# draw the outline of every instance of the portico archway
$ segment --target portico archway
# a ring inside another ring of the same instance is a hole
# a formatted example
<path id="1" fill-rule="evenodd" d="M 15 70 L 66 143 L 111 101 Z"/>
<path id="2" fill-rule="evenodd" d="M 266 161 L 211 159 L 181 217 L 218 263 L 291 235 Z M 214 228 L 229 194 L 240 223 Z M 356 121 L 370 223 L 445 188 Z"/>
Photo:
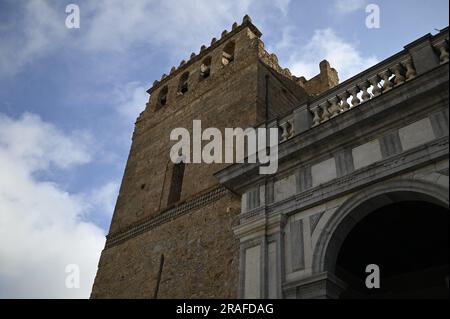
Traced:
<path id="1" fill-rule="evenodd" d="M 314 253 L 313 270 L 317 273 L 326 273 L 341 280 L 345 283 L 340 294 L 341 298 L 405 298 L 448 297 L 449 233 L 448 192 L 445 188 L 430 183 L 418 181 L 397 181 L 374 186 L 352 197 L 339 208 L 328 222 L 317 242 Z M 376 264 L 380 267 L 381 289 L 368 289 L 365 284 L 366 273 L 364 268 L 369 264 Z"/>

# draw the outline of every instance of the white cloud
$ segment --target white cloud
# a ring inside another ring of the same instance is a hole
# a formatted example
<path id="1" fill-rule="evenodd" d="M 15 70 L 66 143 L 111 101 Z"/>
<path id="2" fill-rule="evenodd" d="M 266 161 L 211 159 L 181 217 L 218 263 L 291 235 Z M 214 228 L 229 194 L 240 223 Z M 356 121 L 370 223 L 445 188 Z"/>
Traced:
<path id="1" fill-rule="evenodd" d="M 271 0 L 267 2 L 270 3 L 272 3 L 275 7 L 276 8 L 281 11 L 282 14 L 286 16 L 288 13 L 289 6 L 291 1 L 289 0 Z M 263 2 L 262 0 L 261 2 Z"/>
<path id="2" fill-rule="evenodd" d="M 337 13 L 343 15 L 349 14 L 361 9 L 364 8 L 367 3 L 367 0 L 334 0 L 334 7 Z"/>
<path id="3" fill-rule="evenodd" d="M 149 0 L 135 0 L 131 1 L 115 0 L 79 1 L 80 13 L 80 29 L 68 30 L 65 26 L 65 5 L 45 0 L 29 0 L 21 8 L 19 17 L 12 21 L 21 27 L 19 33 L 13 25 L 0 24 L 0 31 L 3 39 L 0 48 L 0 74 L 13 75 L 22 69 L 25 65 L 58 49 L 70 49 L 72 53 L 81 51 L 94 52 L 123 52 L 134 46 L 150 45 L 154 48 L 162 45 L 166 50 L 175 49 L 173 55 L 190 50 L 198 51 L 202 43 L 207 45 L 215 33 L 217 38 L 224 27 L 230 29 L 232 21 L 239 20 L 247 13 L 271 11 L 272 15 L 276 12 L 286 16 L 290 0 L 237 0 L 233 1 L 211 0 L 193 0 L 188 2 L 176 0 L 155 1 Z"/>
<path id="4" fill-rule="evenodd" d="M 17 120 L 0 114 L 0 243 L 0 298 L 85 298 L 89 297 L 100 254 L 105 242 L 104 231 L 92 223 L 84 220 L 89 208 L 92 204 L 83 200 L 83 196 L 69 193 L 56 184 L 48 181 L 42 181 L 35 177 L 36 173 L 54 168 L 65 169 L 89 162 L 90 156 L 82 142 L 72 135 L 65 134 L 52 125 L 31 114 L 26 114 Z M 77 264 L 80 268 L 80 289 L 66 289 L 65 284 L 65 267 L 69 264 Z M 98 196 L 98 204 L 111 205 L 107 198 L 109 190 L 114 186 L 108 185 Z"/>
<path id="5" fill-rule="evenodd" d="M 277 11 L 283 15 L 287 14 L 290 0 L 239 0 L 233 1 L 211 0 L 192 0 L 188 3 L 177 0 L 167 0 L 158 2 L 147 0 L 138 0 L 130 2 L 121 0 L 102 0 L 88 3 L 86 8 L 92 16 L 92 20 L 88 22 L 88 30 L 81 46 L 80 47 L 90 50 L 125 50 L 136 44 L 150 44 L 155 47 L 161 45 L 167 48 L 175 48 L 182 52 L 189 50 L 198 50 L 202 42 L 207 46 L 213 36 L 219 37 L 223 28 L 230 30 L 231 24 L 235 20 L 239 23 L 244 15 L 253 12 L 266 12 L 271 9 L 273 14 Z"/>
<path id="6" fill-rule="evenodd" d="M 116 87 L 114 91 L 115 102 L 117 111 L 130 123 L 135 120 L 144 109 L 149 97 L 147 90 L 143 85 L 138 82 L 134 81 L 121 86 Z"/>
<path id="7" fill-rule="evenodd" d="M 119 183 L 116 181 L 111 181 L 102 186 L 94 191 L 88 196 L 87 200 L 91 204 L 90 211 L 94 211 L 94 210 L 102 212 L 109 217 L 111 217 L 114 210 L 119 190 Z"/>
<path id="8" fill-rule="evenodd" d="M 19 120 L 15 120 L 0 114 L 0 146 L 6 148 L 12 157 L 20 159 L 30 171 L 34 171 L 42 169 L 47 169 L 50 165 L 54 165 L 59 168 L 68 168 L 74 165 L 85 164 L 91 160 L 91 156 L 88 151 L 88 147 L 92 144 L 91 138 L 86 132 L 78 132 L 70 135 L 66 135 L 54 126 L 41 120 L 39 116 L 29 113 L 25 113 Z"/>
<path id="9" fill-rule="evenodd" d="M 290 57 L 289 62 L 290 68 L 293 73 L 299 76 L 304 76 L 308 79 L 319 73 L 319 64 L 321 60 L 325 59 L 329 61 L 331 65 L 338 71 L 341 82 L 377 63 L 378 59 L 374 56 L 365 56 L 360 52 L 356 46 L 346 41 L 340 37 L 331 29 L 325 29 L 321 30 L 316 30 L 312 38 L 303 46 L 297 49 L 293 50 L 294 54 Z"/>
<path id="10" fill-rule="evenodd" d="M 34 0 L 24 2 L 21 8 L 21 16 L 11 21 L 12 25 L 1 25 L 0 34 L 2 37 L 2 43 L 0 46 L 0 74 L 7 75 L 13 75 L 20 70 L 23 66 L 37 58 L 44 56 L 60 46 L 64 40 L 67 34 L 64 22 L 64 15 L 58 14 L 57 9 L 48 2 L 43 0 Z"/>
<path id="11" fill-rule="evenodd" d="M 272 52 L 277 52 L 275 53 L 279 54 L 285 51 L 290 51 L 295 48 L 295 44 L 296 44 L 298 40 L 296 38 L 296 31 L 294 27 L 289 25 L 287 25 L 282 28 L 281 33 L 281 37 L 278 38 L 278 41 L 272 44 L 270 43 L 268 44 L 267 49 Z"/>

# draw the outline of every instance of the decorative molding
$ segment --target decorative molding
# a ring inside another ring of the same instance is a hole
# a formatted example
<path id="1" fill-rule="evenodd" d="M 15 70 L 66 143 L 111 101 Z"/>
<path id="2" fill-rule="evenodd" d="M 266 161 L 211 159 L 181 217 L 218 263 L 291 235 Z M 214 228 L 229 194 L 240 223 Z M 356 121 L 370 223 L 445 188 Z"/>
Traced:
<path id="1" fill-rule="evenodd" d="M 281 201 L 272 204 L 267 207 L 267 213 L 276 212 L 282 214 L 286 214 L 318 205 L 321 203 L 343 195 L 356 189 L 361 188 L 370 183 L 374 183 L 393 176 L 402 174 L 405 172 L 436 161 L 448 157 L 448 149 L 449 137 L 445 136 L 436 140 L 386 159 L 361 169 L 355 171 L 349 175 L 338 178 L 326 183 L 297 194 Z"/>
<path id="2" fill-rule="evenodd" d="M 421 194 L 433 199 L 434 204 L 436 199 L 442 206 L 448 208 L 449 201 L 448 188 L 426 181 L 406 179 L 403 178 L 384 182 L 379 182 L 367 187 L 363 190 L 356 193 L 348 199 L 337 209 L 326 223 L 324 227 L 326 231 L 322 231 L 314 248 L 312 268 L 313 273 L 320 273 L 326 270 L 329 271 L 334 267 L 338 251 L 329 248 L 334 246 L 330 242 L 332 238 L 341 241 L 352 227 L 366 216 L 385 204 L 377 200 L 378 196 L 386 194 L 399 192 L 403 194 L 400 198 L 405 199 L 404 192 Z M 351 219 L 339 234 L 335 233 L 339 226 L 343 224 L 344 219 L 351 214 Z M 327 255 L 328 250 L 332 253 Z M 362 203 L 367 205 L 361 206 Z M 413 198 L 417 198 L 416 194 Z"/>
<path id="3" fill-rule="evenodd" d="M 128 240 L 152 229 L 160 225 L 173 220 L 183 215 L 192 210 L 197 209 L 215 201 L 229 192 L 225 187 L 221 186 L 200 196 L 169 209 L 157 216 L 143 221 L 123 231 L 108 235 L 105 247 L 107 249 L 122 243 Z"/>
<path id="4" fill-rule="evenodd" d="M 395 88 L 388 93 L 384 94 L 384 98 L 370 100 L 366 102 L 370 106 L 347 112 L 339 117 L 339 122 L 333 120 L 294 136 L 288 141 L 279 145 L 279 174 L 300 166 L 310 165 L 322 158 L 326 158 L 331 154 L 336 154 L 348 148 L 353 147 L 358 140 L 362 141 L 368 138 L 380 138 L 380 133 L 384 133 L 398 129 L 398 125 L 408 125 L 412 120 L 430 116 L 430 113 L 446 108 L 449 102 L 438 98 L 438 95 L 428 95 L 426 100 L 427 108 L 423 107 L 423 103 L 412 103 L 422 99 L 421 95 L 428 93 L 433 90 L 442 90 L 443 85 L 448 85 L 448 66 L 444 67 L 441 66 L 417 77 L 415 80 Z M 252 185 L 261 181 L 262 177 L 257 174 L 259 164 L 248 164 L 241 166 L 234 164 L 215 174 L 224 185 L 236 192 L 242 192 Z M 376 120 L 386 114 L 390 112 L 382 121 Z M 294 159 L 301 158 L 301 162 Z"/>
<path id="5" fill-rule="evenodd" d="M 448 168 L 438 171 L 438 173 L 444 175 L 448 177 L 449 175 L 449 168 Z"/>
<path id="6" fill-rule="evenodd" d="M 304 225 L 303 220 L 298 220 L 290 223 L 290 231 L 291 249 L 292 253 L 291 258 L 291 264 L 293 272 L 305 269 L 305 264 L 304 231 Z"/>
<path id="7" fill-rule="evenodd" d="M 322 212 L 313 215 L 309 217 L 310 226 L 310 230 L 311 234 L 312 235 L 321 217 L 323 216 L 324 212 Z"/>

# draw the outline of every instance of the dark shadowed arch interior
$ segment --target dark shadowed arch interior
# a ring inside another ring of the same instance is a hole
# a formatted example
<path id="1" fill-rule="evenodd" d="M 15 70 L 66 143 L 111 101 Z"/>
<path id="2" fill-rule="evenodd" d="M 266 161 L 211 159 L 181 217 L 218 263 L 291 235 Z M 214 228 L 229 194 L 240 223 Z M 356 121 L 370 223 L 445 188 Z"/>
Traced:
<path id="1" fill-rule="evenodd" d="M 348 284 L 348 288 L 342 293 L 341 298 L 448 298 L 449 248 L 449 217 L 448 208 L 429 200 L 424 201 L 402 200 L 378 208 L 358 220 L 345 237 L 338 251 L 334 269 L 335 275 Z M 368 275 L 364 270 L 368 264 L 375 264 L 380 267 L 381 289 L 368 289 L 365 284 L 365 280 Z"/>

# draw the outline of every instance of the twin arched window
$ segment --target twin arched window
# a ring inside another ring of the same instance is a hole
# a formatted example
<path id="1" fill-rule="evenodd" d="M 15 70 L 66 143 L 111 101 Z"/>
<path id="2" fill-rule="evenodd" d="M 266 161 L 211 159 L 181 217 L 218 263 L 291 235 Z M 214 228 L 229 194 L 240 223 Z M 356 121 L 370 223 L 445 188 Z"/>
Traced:
<path id="1" fill-rule="evenodd" d="M 189 72 L 186 72 L 181 76 L 178 88 L 178 93 L 181 95 L 183 95 L 188 92 L 188 86 Z"/>
<path id="2" fill-rule="evenodd" d="M 158 96 L 157 105 L 157 109 L 159 109 L 166 105 L 167 103 L 168 87 L 166 86 L 162 88 Z"/>
<path id="3" fill-rule="evenodd" d="M 234 55 L 235 47 L 235 43 L 231 41 L 225 47 L 222 54 L 222 64 L 223 66 L 227 66 L 229 64 L 234 61 Z"/>
<path id="4" fill-rule="evenodd" d="M 211 72 L 211 57 L 208 57 L 204 59 L 200 67 L 200 78 L 203 79 L 208 78 Z"/>

